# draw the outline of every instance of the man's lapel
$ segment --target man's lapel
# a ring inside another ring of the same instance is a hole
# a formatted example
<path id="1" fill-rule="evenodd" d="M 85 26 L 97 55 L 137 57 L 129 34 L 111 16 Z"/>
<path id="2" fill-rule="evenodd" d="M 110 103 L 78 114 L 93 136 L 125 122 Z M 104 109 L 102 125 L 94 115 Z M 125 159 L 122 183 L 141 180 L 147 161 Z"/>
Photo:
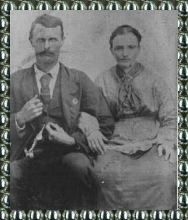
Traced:
<path id="1" fill-rule="evenodd" d="M 36 94 L 39 95 L 36 79 L 35 77 L 34 66 L 32 66 L 25 75 L 24 78 L 24 79 L 21 86 L 22 86 L 23 96 L 24 101 L 25 103 L 34 97 Z"/>
<path id="2" fill-rule="evenodd" d="M 39 93 L 36 80 L 34 69 L 34 65 L 33 65 L 24 76 L 24 80 L 23 80 L 21 85 L 22 87 L 24 103 L 28 102 L 30 100 L 36 95 L 38 95 L 39 98 Z M 33 120 L 35 121 L 30 122 L 31 128 L 32 126 L 33 130 L 35 130 L 37 125 L 38 125 L 38 120 Z"/>
<path id="3" fill-rule="evenodd" d="M 80 89 L 78 85 L 79 84 L 76 84 L 73 78 L 69 73 L 67 69 L 61 64 L 60 68 L 61 74 L 61 91 L 62 105 L 63 113 L 70 133 L 73 128 L 79 116 L 80 106 Z"/>

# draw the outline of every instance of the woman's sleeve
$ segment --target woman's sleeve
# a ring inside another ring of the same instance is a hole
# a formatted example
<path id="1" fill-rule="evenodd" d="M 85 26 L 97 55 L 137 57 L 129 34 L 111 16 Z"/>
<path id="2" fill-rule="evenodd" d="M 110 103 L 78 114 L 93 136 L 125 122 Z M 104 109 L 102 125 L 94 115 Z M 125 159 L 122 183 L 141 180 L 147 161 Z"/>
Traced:
<path id="1" fill-rule="evenodd" d="M 156 97 L 158 106 L 158 119 L 160 123 L 160 129 L 158 135 L 158 140 L 161 144 L 167 141 L 167 142 L 171 142 L 171 146 L 172 146 L 176 145 L 177 141 L 177 110 L 175 107 L 174 101 L 170 90 L 165 82 L 165 81 L 160 78 L 154 82 L 154 96 Z"/>

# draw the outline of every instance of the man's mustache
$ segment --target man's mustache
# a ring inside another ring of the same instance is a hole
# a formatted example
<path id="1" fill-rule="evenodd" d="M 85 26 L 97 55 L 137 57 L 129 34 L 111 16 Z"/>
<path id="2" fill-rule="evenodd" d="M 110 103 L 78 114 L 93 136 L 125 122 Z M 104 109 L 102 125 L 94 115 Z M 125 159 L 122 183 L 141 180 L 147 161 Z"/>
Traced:
<path id="1" fill-rule="evenodd" d="M 53 52 L 45 51 L 41 51 L 43 52 L 39 52 L 35 55 L 45 56 L 44 55 L 50 56 L 54 56 L 54 53 Z"/>

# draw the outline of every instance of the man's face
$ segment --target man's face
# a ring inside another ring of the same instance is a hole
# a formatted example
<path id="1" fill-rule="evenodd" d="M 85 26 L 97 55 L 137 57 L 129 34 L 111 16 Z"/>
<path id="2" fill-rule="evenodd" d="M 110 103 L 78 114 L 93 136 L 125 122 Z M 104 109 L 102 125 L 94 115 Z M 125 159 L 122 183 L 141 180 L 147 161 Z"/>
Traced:
<path id="1" fill-rule="evenodd" d="M 47 28 L 40 24 L 36 24 L 34 29 L 33 32 L 33 36 L 31 40 L 31 43 L 35 51 L 36 56 L 38 61 L 44 63 L 54 63 L 58 61 L 60 50 L 62 45 L 61 30 L 60 26 L 59 26 L 52 28 Z"/>
<path id="2" fill-rule="evenodd" d="M 117 35 L 113 40 L 113 46 L 111 49 L 111 51 L 116 60 L 118 65 L 124 69 L 131 68 L 134 64 L 135 63 L 140 50 L 140 46 L 139 46 L 137 37 L 132 33 L 127 33 L 123 35 Z"/>

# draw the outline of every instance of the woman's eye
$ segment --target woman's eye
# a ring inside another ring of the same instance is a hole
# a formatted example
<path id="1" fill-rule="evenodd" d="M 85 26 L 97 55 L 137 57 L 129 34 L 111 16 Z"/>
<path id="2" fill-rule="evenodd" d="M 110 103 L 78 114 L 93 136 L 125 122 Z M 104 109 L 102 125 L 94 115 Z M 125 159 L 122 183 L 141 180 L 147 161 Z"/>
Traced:
<path id="1" fill-rule="evenodd" d="M 115 47 L 115 50 L 118 51 L 124 49 L 121 47 Z"/>
<path id="2" fill-rule="evenodd" d="M 130 49 L 134 49 L 136 47 L 132 45 L 129 46 Z"/>

